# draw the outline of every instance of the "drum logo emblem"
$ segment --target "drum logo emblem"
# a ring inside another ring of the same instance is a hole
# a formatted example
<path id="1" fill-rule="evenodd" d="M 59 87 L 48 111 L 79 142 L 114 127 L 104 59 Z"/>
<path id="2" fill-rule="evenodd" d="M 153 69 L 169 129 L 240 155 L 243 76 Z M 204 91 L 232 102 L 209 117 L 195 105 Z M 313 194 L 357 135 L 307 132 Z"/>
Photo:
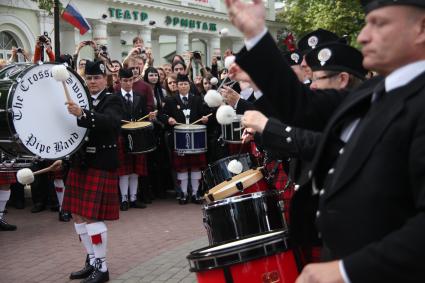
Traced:
<path id="1" fill-rule="evenodd" d="M 132 150 L 133 152 L 133 142 L 131 134 L 129 134 L 127 135 L 128 139 L 128 146 L 131 152 Z"/>
<path id="2" fill-rule="evenodd" d="M 260 282 L 267 283 L 274 283 L 281 282 L 280 280 L 279 273 L 276 271 L 271 271 L 273 272 L 268 272 L 263 274 L 262 277 L 262 281 Z"/>
<path id="3" fill-rule="evenodd" d="M 191 137 L 189 133 L 186 133 L 185 137 L 186 139 L 186 148 L 189 149 L 191 148 Z"/>

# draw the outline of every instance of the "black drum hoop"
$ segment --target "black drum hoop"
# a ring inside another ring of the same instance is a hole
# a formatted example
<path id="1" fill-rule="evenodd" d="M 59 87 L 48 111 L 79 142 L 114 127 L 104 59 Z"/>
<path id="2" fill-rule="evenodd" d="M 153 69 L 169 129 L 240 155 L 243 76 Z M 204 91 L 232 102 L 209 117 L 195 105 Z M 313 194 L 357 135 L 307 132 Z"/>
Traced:
<path id="1" fill-rule="evenodd" d="M 235 242 L 255 237 L 256 236 L 250 236 L 234 241 L 234 240 L 202 248 L 191 252 L 187 257 L 189 261 L 190 271 L 193 272 L 205 271 L 210 270 L 227 267 L 233 265 L 248 262 L 257 259 L 277 254 L 289 250 L 290 246 L 289 238 L 287 230 L 282 230 L 278 232 L 274 231 L 259 234 L 263 235 L 279 233 L 268 238 L 263 238 L 255 240 L 251 242 L 222 249 L 206 253 L 202 253 L 203 251 Z"/>

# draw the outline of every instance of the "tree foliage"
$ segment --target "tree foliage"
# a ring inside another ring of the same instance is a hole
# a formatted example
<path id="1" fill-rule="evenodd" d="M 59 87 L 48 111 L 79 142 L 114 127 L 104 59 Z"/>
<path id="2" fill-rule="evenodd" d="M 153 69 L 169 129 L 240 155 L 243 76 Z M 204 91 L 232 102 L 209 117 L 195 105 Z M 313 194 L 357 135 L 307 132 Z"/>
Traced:
<path id="1" fill-rule="evenodd" d="M 334 32 L 340 36 L 347 35 L 352 44 L 356 46 L 356 38 L 361 29 L 364 24 L 364 13 L 358 0 L 284 0 L 285 8 L 277 15 L 276 20 L 286 25 L 289 31 L 293 32 L 298 39 L 307 33 L 317 29 L 322 28 Z"/>
<path id="2" fill-rule="evenodd" d="M 54 0 L 32 0 L 32 1 L 37 3 L 40 10 L 41 9 L 47 11 L 51 16 L 53 13 L 54 4 Z M 61 12 L 63 9 L 62 3 L 59 0 L 59 8 Z"/>

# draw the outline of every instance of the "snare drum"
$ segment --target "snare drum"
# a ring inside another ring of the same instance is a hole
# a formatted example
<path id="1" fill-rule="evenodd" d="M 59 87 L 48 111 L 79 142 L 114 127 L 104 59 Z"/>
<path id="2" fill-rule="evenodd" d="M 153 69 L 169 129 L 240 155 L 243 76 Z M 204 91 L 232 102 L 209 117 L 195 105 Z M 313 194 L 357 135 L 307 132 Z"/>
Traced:
<path id="1" fill-rule="evenodd" d="M 187 257 L 191 272 L 196 272 L 198 283 L 224 283 L 231 282 L 236 283 L 259 282 L 269 282 L 294 283 L 299 273 L 294 255 L 289 245 L 289 237 L 287 231 L 282 230 L 262 234 L 223 244 L 206 247 L 192 252 Z"/>
<path id="2" fill-rule="evenodd" d="M 132 154 L 138 154 L 150 152 L 156 150 L 156 141 L 154 131 L 154 127 L 152 123 L 148 122 L 141 121 L 139 122 L 132 122 L 122 125 L 121 129 L 124 140 L 125 148 L 126 152 Z"/>
<path id="3" fill-rule="evenodd" d="M 286 224 L 282 215 L 283 203 L 279 201 L 280 194 L 274 190 L 273 191 L 259 192 L 237 196 L 214 202 L 203 206 L 202 210 L 204 216 L 203 220 L 208 236 L 210 244 L 216 244 L 231 240 L 241 239 L 241 238 L 265 232 L 281 229 L 287 229 Z"/>
<path id="4" fill-rule="evenodd" d="M 203 153 L 207 151 L 207 127 L 204 125 L 178 125 L 174 127 L 174 144 L 176 153 L 181 154 L 196 154 Z"/>
<path id="5" fill-rule="evenodd" d="M 260 192 L 265 191 L 269 189 L 268 185 L 264 179 L 263 173 L 258 169 L 251 169 L 233 177 L 229 180 L 223 182 L 211 189 L 207 193 L 204 197 L 207 202 L 211 202 L 224 199 L 225 198 L 239 194 L 247 194 L 255 192 Z"/>
<path id="6" fill-rule="evenodd" d="M 11 156 L 30 159 L 38 157 L 44 159 L 59 159 L 66 158 L 76 152 L 83 143 L 87 134 L 88 130 L 78 126 L 76 117 L 68 113 L 65 103 L 66 101 L 62 84 L 54 79 L 52 75 L 52 68 L 56 64 L 48 63 L 42 64 L 18 64 L 10 66 L 0 72 L 0 148 L 6 153 Z M 65 84 L 72 99 L 82 108 L 89 109 L 88 91 L 82 79 L 72 69 L 68 68 L 70 76 Z"/>
<path id="7" fill-rule="evenodd" d="M 243 115 L 236 115 L 236 116 L 233 120 L 233 122 L 227 125 L 222 125 L 222 137 L 224 141 L 228 143 L 241 144 L 242 140 L 243 128 L 241 123 L 241 119 Z"/>
<path id="8" fill-rule="evenodd" d="M 237 155 L 227 157 L 223 158 L 213 163 L 208 165 L 208 166 L 203 172 L 203 178 L 206 185 L 206 189 L 209 190 L 223 182 L 232 178 L 236 174 L 232 174 L 227 168 L 228 164 L 233 160 L 236 159 Z M 242 163 L 243 168 L 242 173 L 252 168 L 253 164 L 251 160 L 250 156 L 247 152 L 246 154 L 241 154 L 238 160 Z"/>

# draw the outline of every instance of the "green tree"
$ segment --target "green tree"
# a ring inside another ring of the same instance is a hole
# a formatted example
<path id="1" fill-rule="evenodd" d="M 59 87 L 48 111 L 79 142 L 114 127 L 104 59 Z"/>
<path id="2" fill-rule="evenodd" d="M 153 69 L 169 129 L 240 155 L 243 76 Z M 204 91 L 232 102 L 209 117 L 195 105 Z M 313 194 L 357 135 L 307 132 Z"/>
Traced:
<path id="1" fill-rule="evenodd" d="M 51 16 L 53 13 L 54 4 L 54 0 L 32 0 L 32 1 L 37 3 L 40 10 L 41 9 L 47 11 Z M 61 12 L 63 9 L 62 3 L 60 1 L 59 4 L 59 8 Z"/>
<path id="2" fill-rule="evenodd" d="M 341 36 L 348 35 L 352 45 L 357 46 L 356 39 L 359 32 L 364 24 L 364 13 L 358 0 L 284 0 L 285 6 L 283 10 L 276 17 L 277 21 L 285 24 L 289 30 L 293 32 L 298 39 L 307 33 L 317 29 L 322 28 L 333 32 Z"/>

